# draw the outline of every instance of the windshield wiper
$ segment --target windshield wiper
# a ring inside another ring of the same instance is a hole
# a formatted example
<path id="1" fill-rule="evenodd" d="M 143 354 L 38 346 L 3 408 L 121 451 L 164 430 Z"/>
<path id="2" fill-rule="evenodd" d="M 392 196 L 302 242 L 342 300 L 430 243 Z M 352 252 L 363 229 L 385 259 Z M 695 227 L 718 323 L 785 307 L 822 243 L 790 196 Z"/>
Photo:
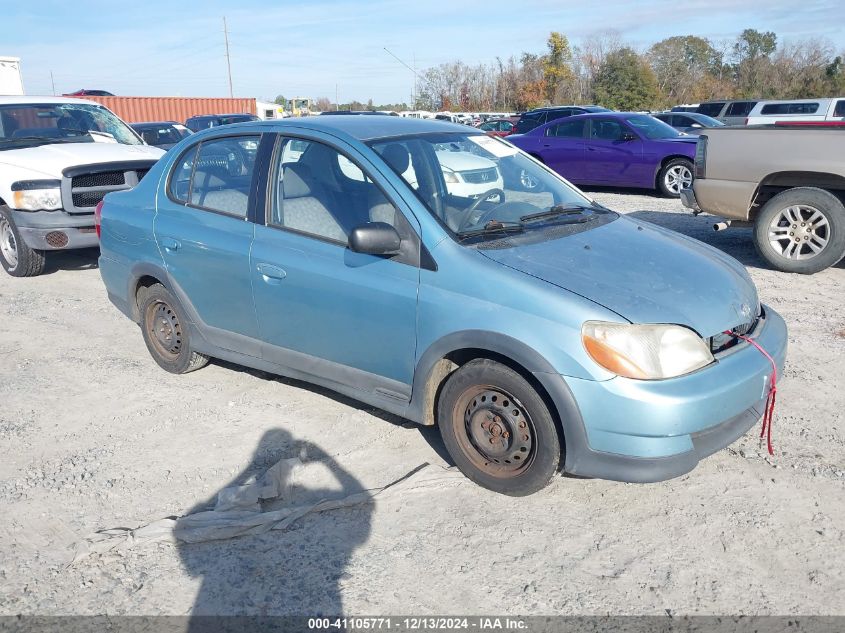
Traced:
<path id="1" fill-rule="evenodd" d="M 501 234 L 520 233 L 524 231 L 523 227 L 520 223 L 504 222 L 494 220 L 487 223 L 483 228 L 459 232 L 457 235 L 461 241 L 474 237 Z"/>
<path id="2" fill-rule="evenodd" d="M 565 205 L 561 204 L 552 206 L 549 210 L 519 217 L 520 222 L 524 223 L 561 216 L 575 216 L 582 215 L 584 211 L 605 211 L 606 209 L 597 205 Z"/>

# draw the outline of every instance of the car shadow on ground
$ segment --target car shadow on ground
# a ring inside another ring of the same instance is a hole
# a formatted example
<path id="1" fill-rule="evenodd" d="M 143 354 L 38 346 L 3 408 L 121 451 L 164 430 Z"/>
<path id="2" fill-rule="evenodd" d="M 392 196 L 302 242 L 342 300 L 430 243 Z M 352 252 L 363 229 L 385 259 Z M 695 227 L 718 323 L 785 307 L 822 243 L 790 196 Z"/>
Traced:
<path id="1" fill-rule="evenodd" d="M 46 275 L 61 271 L 86 270 L 98 269 L 99 248 L 86 248 L 84 249 L 73 249 L 65 251 L 48 251 L 46 255 L 46 262 L 44 271 L 42 274 Z"/>
<path id="2" fill-rule="evenodd" d="M 406 419 L 326 388 L 303 381 L 274 374 L 261 370 L 247 367 L 218 359 L 212 359 L 212 363 L 231 370 L 246 373 L 264 380 L 271 380 L 294 388 L 301 389 L 329 398 L 342 405 L 365 412 L 387 423 L 405 428 L 415 428 L 438 456 L 451 467 L 455 465 L 444 445 L 437 427 L 420 425 Z"/>
<path id="3" fill-rule="evenodd" d="M 187 631 L 206 633 L 217 630 L 217 615 L 254 616 L 290 615 L 331 616 L 343 614 L 341 587 L 351 555 L 369 538 L 373 508 L 365 493 L 363 503 L 322 513 L 311 513 L 296 521 L 285 530 L 192 543 L 179 541 L 177 547 L 182 564 L 189 575 L 200 579 L 200 587 L 190 613 Z M 317 470 L 325 475 L 309 483 L 300 475 L 286 476 L 282 488 L 284 494 L 279 500 L 262 502 L 263 511 L 312 504 L 329 499 L 339 499 L 368 492 L 366 487 L 317 445 L 300 443 L 286 429 L 274 428 L 263 434 L 249 464 L 223 488 L 246 485 L 280 461 L 306 454 L 308 463 L 318 462 Z M 213 497 L 191 509 L 189 515 L 214 508 L 217 493 Z"/>

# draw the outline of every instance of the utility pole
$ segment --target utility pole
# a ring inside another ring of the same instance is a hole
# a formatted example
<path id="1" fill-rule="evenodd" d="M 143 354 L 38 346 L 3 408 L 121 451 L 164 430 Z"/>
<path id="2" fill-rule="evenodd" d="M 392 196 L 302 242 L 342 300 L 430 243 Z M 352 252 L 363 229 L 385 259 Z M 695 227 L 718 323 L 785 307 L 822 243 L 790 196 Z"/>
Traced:
<path id="1" fill-rule="evenodd" d="M 336 111 L 340 110 L 339 109 L 339 104 L 338 89 L 338 85 L 336 82 L 336 100 L 335 98 Z"/>
<path id="2" fill-rule="evenodd" d="M 412 102 L 411 109 L 416 111 L 417 93 L 417 81 L 416 62 L 415 51 L 413 54 L 413 67 L 412 71 L 414 76 L 413 90 L 412 95 Z"/>
<path id="3" fill-rule="evenodd" d="M 227 66 L 229 90 L 230 98 L 233 97 L 233 91 L 231 69 L 227 25 L 225 16 L 223 16 L 224 36 Z"/>
<path id="4" fill-rule="evenodd" d="M 56 94 L 55 84 L 52 70 L 50 70 L 51 83 L 52 87 L 52 93 L 54 97 Z"/>

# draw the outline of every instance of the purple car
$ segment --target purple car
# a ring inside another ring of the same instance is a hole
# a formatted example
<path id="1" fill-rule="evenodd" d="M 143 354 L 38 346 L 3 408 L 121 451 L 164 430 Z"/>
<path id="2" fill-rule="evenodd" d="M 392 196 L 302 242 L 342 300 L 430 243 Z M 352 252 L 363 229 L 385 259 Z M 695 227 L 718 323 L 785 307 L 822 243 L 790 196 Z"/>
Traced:
<path id="1" fill-rule="evenodd" d="M 521 135 L 511 135 L 508 140 L 550 167 L 570 181 L 579 184 L 658 189 L 666 196 L 679 198 L 681 189 L 691 186 L 697 137 L 684 135 L 665 123 L 649 115 L 633 113 L 608 112 L 572 116 L 545 124 Z M 533 189 L 541 184 L 522 177 L 522 185 L 527 189 Z"/>

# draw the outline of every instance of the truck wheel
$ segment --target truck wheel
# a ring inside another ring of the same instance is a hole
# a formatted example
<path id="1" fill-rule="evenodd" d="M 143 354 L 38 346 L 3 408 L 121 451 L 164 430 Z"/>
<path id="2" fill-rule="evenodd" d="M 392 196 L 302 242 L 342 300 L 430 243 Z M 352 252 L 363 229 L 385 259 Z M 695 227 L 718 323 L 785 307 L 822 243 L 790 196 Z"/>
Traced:
<path id="1" fill-rule="evenodd" d="M 755 219 L 754 230 L 754 243 L 761 257 L 777 270 L 803 274 L 812 274 L 832 266 L 845 256 L 845 208 L 840 200 L 827 191 L 812 187 L 797 187 L 783 192 L 770 199 L 762 208 Z"/>
<path id="2" fill-rule="evenodd" d="M 192 351 L 187 326 L 187 320 L 181 307 L 175 297 L 162 285 L 156 284 L 147 288 L 140 288 L 138 295 L 138 304 L 140 309 L 142 334 L 147 347 L 154 360 L 166 371 L 176 374 L 184 374 L 204 367 L 209 362 L 209 356 Z"/>
<path id="3" fill-rule="evenodd" d="M 478 359 L 465 364 L 454 372 L 443 387 L 438 404 L 438 423 L 445 446 L 458 467 L 469 479 L 490 490 L 512 496 L 525 496 L 540 490 L 547 485 L 558 468 L 561 446 L 554 419 L 543 399 L 524 378 L 506 366 L 488 359 Z"/>
<path id="4" fill-rule="evenodd" d="M 30 248 L 23 240 L 6 207 L 0 207 L 0 263 L 9 274 L 16 277 L 32 277 L 42 274 L 45 264 L 45 256 L 44 251 Z"/>
<path id="5" fill-rule="evenodd" d="M 681 189 L 692 186 L 693 176 L 693 164 L 689 159 L 683 158 L 676 158 L 667 162 L 660 171 L 658 177 L 658 188 L 664 196 L 675 198 L 679 198 Z"/>

